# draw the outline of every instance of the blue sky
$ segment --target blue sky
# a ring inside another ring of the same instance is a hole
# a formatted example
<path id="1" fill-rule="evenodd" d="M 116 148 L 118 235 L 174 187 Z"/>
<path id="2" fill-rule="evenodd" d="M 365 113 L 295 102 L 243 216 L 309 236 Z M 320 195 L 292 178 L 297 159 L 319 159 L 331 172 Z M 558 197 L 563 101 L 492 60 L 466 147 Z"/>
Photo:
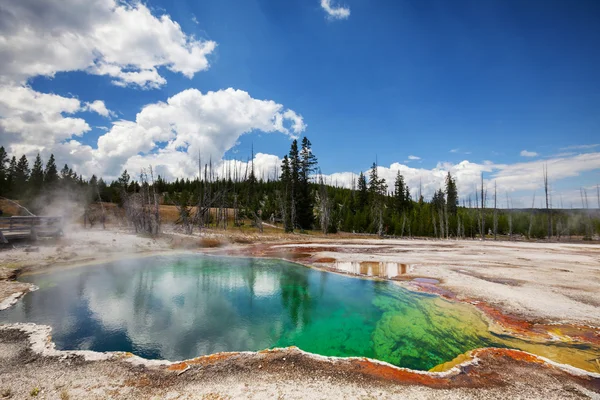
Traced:
<path id="1" fill-rule="evenodd" d="M 121 69 L 119 73 L 104 73 L 76 61 L 66 67 L 51 57 L 49 73 L 41 68 L 23 77 L 12 71 L 0 71 L 5 77 L 3 84 L 80 100 L 80 108 L 75 112 L 61 111 L 59 115 L 84 120 L 90 129 L 74 129 L 75 135 L 55 141 L 58 146 L 73 138 L 96 158 L 94 163 L 75 158 L 69 161 L 87 173 L 106 163 L 107 153 L 93 155 L 100 137 L 118 121 L 136 121 L 136 116 L 146 105 L 161 103 L 193 87 L 203 93 L 231 88 L 248 93 L 252 99 L 270 100 L 302 117 L 304 128 L 260 132 L 261 123 L 250 125 L 243 134 L 231 133 L 232 144 L 210 154 L 215 157 L 247 159 L 252 143 L 256 152 L 281 156 L 288 150 L 291 136 L 309 136 L 323 172 L 347 183 L 348 174 L 367 169 L 376 158 L 391 178 L 393 170 L 401 170 L 411 177 L 413 183 L 425 178 L 432 191 L 443 171 L 467 171 L 461 192 L 468 193 L 481 171 L 490 181 L 503 178 L 510 191 L 524 196 L 540 184 L 518 185 L 514 175 L 507 177 L 506 165 L 518 178 L 546 162 L 556 177 L 553 188 L 573 197 L 581 185 L 591 189 L 600 179 L 600 147 L 592 146 L 600 141 L 600 1 L 383 1 L 349 0 L 329 3 L 331 7 L 344 7 L 350 14 L 344 18 L 330 17 L 319 0 L 204 0 L 200 1 L 150 1 L 130 7 L 147 9 L 156 20 L 164 16 L 180 26 L 181 35 L 191 40 L 215 43 L 214 49 L 206 52 L 207 67 L 195 66 L 192 73 L 169 70 L 167 62 L 153 65 L 166 82 L 144 89 L 117 74 L 149 68 L 147 64 L 133 65 L 139 49 L 152 53 L 163 36 L 142 37 L 136 49 L 114 48 L 93 41 L 96 50 Z M 143 157 L 161 151 L 173 137 L 159 141 L 152 135 L 155 146 L 142 145 L 123 156 L 104 174 L 112 175 L 118 169 L 159 161 Z M 30 136 L 22 122 L 4 126 L 4 141 L 16 150 L 49 152 L 54 143 L 38 149 L 24 144 Z M 50 32 L 55 26 L 50 16 L 64 14 L 70 0 L 38 16 Z M 108 117 L 84 109 L 85 103 L 100 99 L 114 114 Z M 76 23 L 64 28 L 81 37 L 98 36 L 101 30 L 90 33 Z M 35 20 L 18 7 L 10 4 L 6 10 L 32 24 Z M 8 30 L 0 26 L 0 35 L 9 39 L 23 34 L 18 29 Z M 9 110 L 17 105 L 6 104 L 4 121 L 24 113 Z M 175 56 L 169 61 L 178 68 L 192 62 Z M 171 169 L 164 167 L 164 174 L 186 173 L 187 168 Z M 118 21 L 106 10 L 105 27 Z M 178 125 L 177 112 L 173 111 L 171 125 Z M 68 157 L 69 151 L 53 150 Z"/>

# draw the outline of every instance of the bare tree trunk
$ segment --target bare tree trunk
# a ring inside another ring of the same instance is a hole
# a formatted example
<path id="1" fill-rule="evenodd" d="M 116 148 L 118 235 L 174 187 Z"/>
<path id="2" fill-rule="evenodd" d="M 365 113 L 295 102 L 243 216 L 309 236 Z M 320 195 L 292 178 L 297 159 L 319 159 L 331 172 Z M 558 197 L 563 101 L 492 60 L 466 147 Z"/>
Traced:
<path id="1" fill-rule="evenodd" d="M 330 213 L 331 209 L 329 201 L 328 193 L 327 188 L 324 182 L 322 174 L 319 178 L 319 189 L 320 211 L 320 221 L 322 232 L 325 236 L 328 232 L 330 221 Z"/>
<path id="2" fill-rule="evenodd" d="M 449 217 L 448 215 L 447 200 L 444 204 L 445 225 L 446 231 L 446 238 L 448 241 L 449 237 Z"/>
<path id="3" fill-rule="evenodd" d="M 533 222 L 534 209 L 535 203 L 535 190 L 534 192 L 532 202 L 531 210 L 530 215 L 528 231 L 528 239 L 531 239 L 531 234 Z"/>
<path id="4" fill-rule="evenodd" d="M 481 230 L 480 228 L 481 235 L 481 239 L 485 241 L 485 205 L 486 201 L 485 196 L 486 198 L 484 186 L 483 173 L 481 175 L 481 211 L 480 215 L 481 221 Z"/>
<path id="5" fill-rule="evenodd" d="M 507 201 L 507 211 L 508 215 L 509 233 L 509 238 L 512 242 L 512 209 L 510 203 L 509 197 L 507 192 L 506 191 Z"/>
<path id="6" fill-rule="evenodd" d="M 403 238 L 404 234 L 405 227 L 406 221 L 406 215 L 403 211 L 402 218 L 402 225 L 401 234 L 401 238 Z"/>
<path id="7" fill-rule="evenodd" d="M 160 227 L 161 223 L 160 214 L 160 209 L 159 200 L 158 196 L 156 192 L 156 187 L 153 174 L 153 169 L 151 165 L 149 168 L 150 172 L 152 188 L 154 204 L 154 209 L 155 233 L 153 234 L 158 235 L 160 232 Z"/>
<path id="8" fill-rule="evenodd" d="M 437 229 L 435 217 L 435 211 L 432 210 L 432 219 L 434 231 L 434 237 L 438 237 L 437 233 Z"/>
<path id="9" fill-rule="evenodd" d="M 586 236 L 590 239 L 592 238 L 593 234 L 592 221 L 591 214 L 589 210 L 589 205 L 587 191 L 585 188 L 582 188 L 583 193 L 583 197 L 585 201 L 584 203 L 585 205 L 585 211 L 587 218 L 587 223 Z"/>
<path id="10" fill-rule="evenodd" d="M 551 240 L 552 236 L 552 218 L 550 209 L 549 204 L 549 194 L 548 175 L 547 166 L 546 164 L 543 168 L 544 189 L 545 193 L 546 210 L 548 222 L 548 240 Z"/>
<path id="11" fill-rule="evenodd" d="M 439 222 L 440 226 L 440 239 L 443 239 L 445 235 L 444 219 L 443 210 L 441 207 L 438 211 Z"/>
<path id="12" fill-rule="evenodd" d="M 498 224 L 497 205 L 497 190 L 496 181 L 494 181 L 494 213 L 493 217 L 494 233 L 494 240 L 497 240 L 497 230 Z"/>

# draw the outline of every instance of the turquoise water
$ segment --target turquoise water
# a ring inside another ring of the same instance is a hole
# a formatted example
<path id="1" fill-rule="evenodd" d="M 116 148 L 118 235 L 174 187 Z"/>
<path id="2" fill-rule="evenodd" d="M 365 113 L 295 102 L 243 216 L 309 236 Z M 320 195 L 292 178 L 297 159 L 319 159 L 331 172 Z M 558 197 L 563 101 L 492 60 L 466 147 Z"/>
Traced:
<path id="1" fill-rule="evenodd" d="M 181 255 L 123 260 L 106 264 L 78 267 L 25 276 L 20 279 L 38 285 L 41 289 L 28 294 L 13 307 L 0 313 L 0 322 L 32 322 L 53 326 L 52 336 L 59 349 L 88 349 L 98 351 L 128 351 L 146 358 L 180 360 L 222 351 L 252 351 L 294 345 L 309 352 L 333 356 L 363 356 L 383 360 L 399 366 L 425 370 L 452 359 L 471 349 L 490 346 L 522 348 L 556 358 L 566 350 L 595 354 L 596 349 L 566 345 L 539 345 L 491 334 L 481 315 L 471 306 L 446 301 L 436 296 L 408 291 L 390 282 L 364 280 L 310 269 L 296 264 L 277 260 L 222 258 L 197 255 Z"/>

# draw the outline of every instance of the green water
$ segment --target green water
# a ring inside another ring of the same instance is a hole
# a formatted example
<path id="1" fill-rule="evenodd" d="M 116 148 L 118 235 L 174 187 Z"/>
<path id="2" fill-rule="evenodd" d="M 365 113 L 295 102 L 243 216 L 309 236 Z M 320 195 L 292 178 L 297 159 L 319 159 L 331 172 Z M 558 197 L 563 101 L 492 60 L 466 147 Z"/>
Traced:
<path id="1" fill-rule="evenodd" d="M 577 364 L 582 359 L 600 355 L 599 349 L 584 345 L 563 344 L 543 345 L 491 334 L 480 313 L 470 306 L 446 301 L 436 296 L 408 291 L 390 282 L 376 282 L 314 270 L 292 263 L 275 260 L 220 258 L 197 255 L 181 255 L 126 260 L 105 264 L 66 269 L 22 277 L 41 289 L 29 294 L 13 307 L 0 313 L 0 322 L 33 322 L 53 326 L 52 336 L 59 349 L 87 349 L 99 351 L 128 351 L 143 357 L 177 360 L 223 351 L 261 350 L 266 348 L 296 346 L 306 351 L 329 356 L 364 356 L 415 369 L 426 370 L 448 361 L 469 350 L 488 346 L 520 348 L 561 361 Z"/>

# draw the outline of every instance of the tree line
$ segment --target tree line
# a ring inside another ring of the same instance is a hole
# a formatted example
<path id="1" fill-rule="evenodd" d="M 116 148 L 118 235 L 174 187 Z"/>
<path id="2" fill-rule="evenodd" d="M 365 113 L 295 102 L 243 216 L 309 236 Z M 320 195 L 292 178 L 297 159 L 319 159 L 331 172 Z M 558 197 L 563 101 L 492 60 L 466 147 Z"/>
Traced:
<path id="1" fill-rule="evenodd" d="M 0 196 L 15 199 L 36 212 L 54 197 L 65 197 L 83 204 L 116 203 L 138 231 L 157 233 L 160 225 L 158 203 L 176 206 L 179 214 L 178 222 L 187 233 L 208 227 L 224 229 L 250 224 L 262 231 L 264 223 L 274 224 L 288 232 L 320 230 L 324 233 L 349 232 L 401 237 L 470 238 L 524 237 L 529 238 L 561 238 L 574 235 L 589 238 L 600 232 L 600 214 L 586 206 L 579 210 L 549 209 L 498 209 L 498 190 L 489 195 L 482 175 L 481 184 L 476 191 L 474 204 L 471 197 L 460 202 L 455 178 L 448 172 L 444 183 L 430 199 L 425 199 L 420 188 L 412 193 L 401 172 L 397 173 L 394 182 L 389 183 L 378 174 L 378 167 L 375 162 L 366 174 L 360 173 L 350 189 L 328 184 L 318 168 L 318 161 L 308 137 L 299 142 L 295 139 L 281 162 L 281 173 L 277 179 L 257 179 L 251 156 L 243 172 L 234 168 L 219 174 L 212 162 L 203 164 L 198 158 L 198 174 L 194 179 L 178 178 L 170 182 L 159 175 L 155 178 L 150 168 L 133 177 L 126 170 L 116 179 L 109 183 L 95 175 L 86 180 L 65 164 L 59 172 L 53 154 L 45 164 L 38 153 L 31 167 L 26 156 L 9 158 L 4 148 L 0 147 Z M 548 198 L 547 179 L 545 174 L 546 198 Z"/>

